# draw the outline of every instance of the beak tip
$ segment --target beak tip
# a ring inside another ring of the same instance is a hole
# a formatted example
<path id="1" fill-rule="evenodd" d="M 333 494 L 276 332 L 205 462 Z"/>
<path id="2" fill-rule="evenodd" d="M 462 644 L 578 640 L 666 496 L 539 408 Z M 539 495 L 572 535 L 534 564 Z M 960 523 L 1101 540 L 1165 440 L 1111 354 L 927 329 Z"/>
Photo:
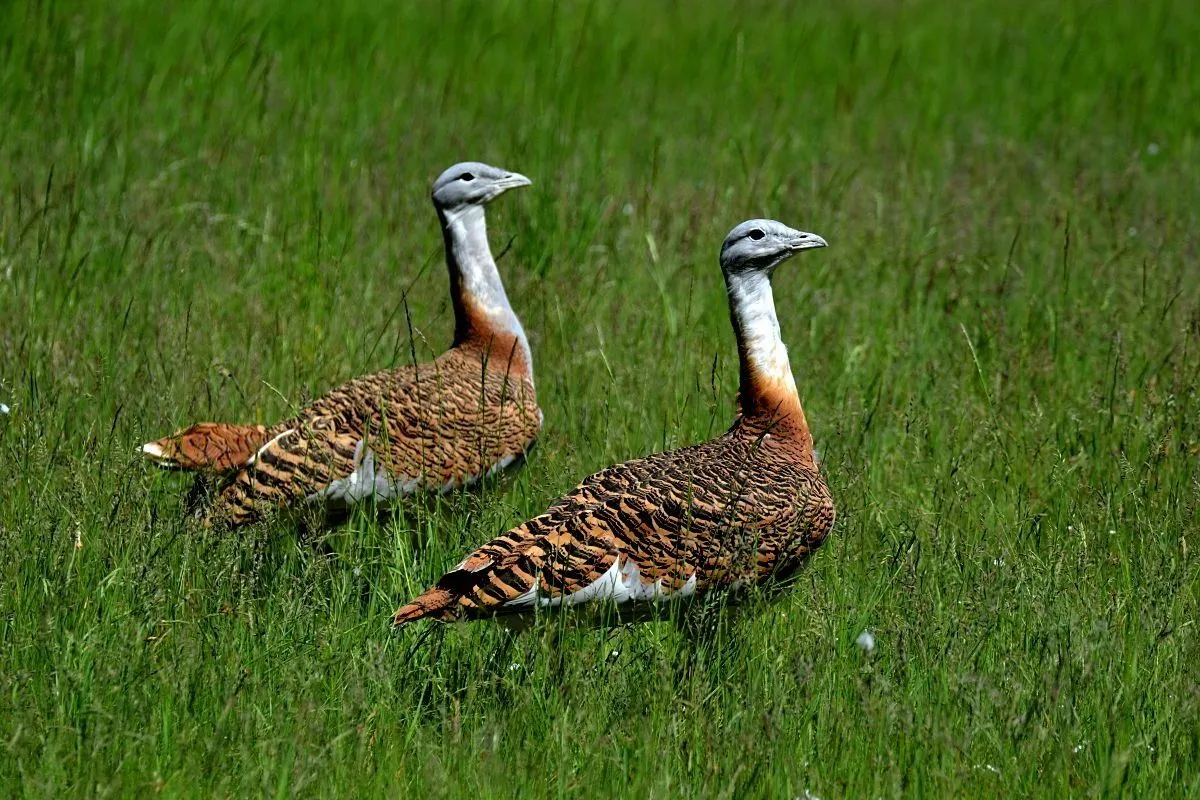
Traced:
<path id="1" fill-rule="evenodd" d="M 795 242 L 794 249 L 798 251 L 806 249 L 813 249 L 827 247 L 828 243 L 824 238 L 818 235 L 809 233 L 805 233 L 798 236 Z"/>

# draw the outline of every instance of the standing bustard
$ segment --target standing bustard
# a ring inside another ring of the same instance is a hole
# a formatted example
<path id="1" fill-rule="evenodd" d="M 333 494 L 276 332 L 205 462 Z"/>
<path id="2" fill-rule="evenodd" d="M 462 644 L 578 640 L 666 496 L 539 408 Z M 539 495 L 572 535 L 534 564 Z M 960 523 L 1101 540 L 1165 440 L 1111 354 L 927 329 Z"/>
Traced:
<path id="1" fill-rule="evenodd" d="M 432 198 L 442 227 L 455 320 L 452 348 L 430 363 L 405 366 L 357 378 L 329 392 L 290 419 L 271 426 L 201 423 L 142 447 L 142 452 L 161 466 L 225 473 L 219 496 L 205 513 L 205 520 L 222 519 L 234 527 L 253 522 L 272 509 L 321 498 L 343 507 L 372 496 L 383 500 L 421 490 L 445 490 L 471 482 L 515 462 L 536 439 L 543 418 L 535 397 L 531 354 L 524 329 L 510 305 L 488 243 L 484 206 L 511 188 L 531 185 L 527 177 L 481 163 L 464 162 L 447 169 L 434 184 Z"/>
<path id="2" fill-rule="evenodd" d="M 535 608 L 603 601 L 632 605 L 685 597 L 717 589 L 727 589 L 793 574 L 826 537 L 834 521 L 834 504 L 814 459 L 812 439 L 781 338 L 770 283 L 774 268 L 801 250 L 826 246 L 822 237 L 792 229 L 776 221 L 758 219 L 739 224 L 725 239 L 720 256 L 740 358 L 739 414 L 728 432 L 712 441 L 619 464 L 592 475 L 540 515 L 480 547 L 440 579 L 435 586 L 399 609 L 392 619 L 397 626 L 427 617 L 443 621 L 531 611 Z"/>

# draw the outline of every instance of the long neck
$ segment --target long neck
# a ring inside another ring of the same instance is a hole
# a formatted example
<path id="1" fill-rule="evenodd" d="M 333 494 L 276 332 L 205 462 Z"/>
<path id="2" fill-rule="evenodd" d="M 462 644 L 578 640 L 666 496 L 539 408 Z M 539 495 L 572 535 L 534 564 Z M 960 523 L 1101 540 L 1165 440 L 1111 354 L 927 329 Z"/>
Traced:
<path id="1" fill-rule="evenodd" d="M 470 205 L 450 210 L 437 209 L 443 232 L 455 321 L 454 346 L 469 344 L 490 350 L 493 356 L 502 361 L 512 361 L 513 367 L 532 375 L 532 360 L 525 332 L 508 299 L 488 243 L 484 207 L 477 205 Z"/>
<path id="2" fill-rule="evenodd" d="M 796 436 L 811 450 L 811 437 L 798 394 L 786 349 L 781 337 L 769 276 L 763 270 L 726 275 L 732 322 L 737 339 L 740 363 L 739 412 L 742 421 L 770 427 L 772 434 Z"/>

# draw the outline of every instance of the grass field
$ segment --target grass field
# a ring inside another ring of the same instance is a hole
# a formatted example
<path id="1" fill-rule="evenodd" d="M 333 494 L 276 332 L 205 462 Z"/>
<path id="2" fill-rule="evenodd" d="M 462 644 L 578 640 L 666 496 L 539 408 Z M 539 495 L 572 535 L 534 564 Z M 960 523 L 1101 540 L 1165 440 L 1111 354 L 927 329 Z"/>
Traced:
<path id="1" fill-rule="evenodd" d="M 7 795 L 392 795 L 418 797 L 757 797 L 1198 796 L 1200 777 L 1200 7 L 1193 3 L 855 1 L 809 8 L 769 3 L 414 3 L 392 9 L 370 2 L 89 3 L 11 0 L 0 8 L 0 403 L 0 665 L 0 793 Z M 780 268 L 775 288 L 785 340 L 840 514 L 831 538 L 788 594 L 697 638 L 671 623 L 598 631 L 545 623 L 516 636 L 489 624 L 390 632 L 388 614 L 476 544 L 531 515 L 591 471 L 626 458 L 711 437 L 730 422 L 738 371 L 716 254 L 733 224 L 761 214 L 824 235 L 832 245 Z M 510 298 L 530 331 L 546 430 L 524 471 L 483 488 L 377 516 L 363 512 L 315 540 L 280 524 L 235 537 L 198 534 L 180 516 L 189 481 L 143 464 L 134 446 L 198 419 L 269 421 L 353 375 L 436 354 L 449 342 L 453 321 L 429 184 L 446 165 L 479 158 L 532 176 L 535 188 L 500 199 L 488 213 Z M 869 654 L 854 644 L 864 628 L 877 640 Z"/>

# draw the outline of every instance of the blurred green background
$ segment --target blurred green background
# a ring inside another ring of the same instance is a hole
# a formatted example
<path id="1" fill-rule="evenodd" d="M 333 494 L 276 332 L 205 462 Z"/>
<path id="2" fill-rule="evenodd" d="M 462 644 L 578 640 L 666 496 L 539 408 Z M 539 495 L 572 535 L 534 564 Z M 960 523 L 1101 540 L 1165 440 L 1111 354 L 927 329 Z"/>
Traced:
<path id="1" fill-rule="evenodd" d="M 9 2 L 0 8 L 0 403 L 0 662 L 0 785 L 11 795 L 372 795 L 455 797 L 756 797 L 1183 796 L 1200 793 L 1200 478 L 1200 149 L 1200 5 L 1181 2 L 631 2 Z M 823 235 L 832 246 L 782 267 L 775 281 L 782 330 L 840 514 L 833 535 L 789 594 L 703 641 L 667 623 L 600 631 L 542 625 L 515 636 L 489 624 L 389 632 L 389 612 L 483 540 L 521 521 L 598 467 L 719 434 L 732 418 L 738 366 L 715 255 L 733 224 L 762 214 Z M 302 537 L 280 525 L 229 537 L 196 532 L 181 518 L 187 479 L 148 468 L 134 447 L 198 419 L 267 422 L 352 376 L 439 353 L 451 339 L 452 315 L 429 185 L 443 167 L 475 158 L 528 174 L 536 185 L 489 208 L 492 247 L 512 301 L 530 333 L 546 432 L 524 471 L 503 481 Z M 869 654 L 853 644 L 862 629 L 876 636 Z"/>

